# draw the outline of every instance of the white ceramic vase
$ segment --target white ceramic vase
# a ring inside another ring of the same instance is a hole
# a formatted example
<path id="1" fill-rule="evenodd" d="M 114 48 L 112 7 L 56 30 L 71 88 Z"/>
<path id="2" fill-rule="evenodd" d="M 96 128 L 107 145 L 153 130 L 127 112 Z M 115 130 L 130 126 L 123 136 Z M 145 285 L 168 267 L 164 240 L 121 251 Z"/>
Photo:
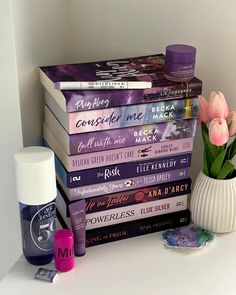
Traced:
<path id="1" fill-rule="evenodd" d="M 202 172 L 200 172 L 195 182 L 193 190 L 190 201 L 190 206 L 192 221 L 197 225 L 203 228 L 212 232 L 219 233 L 225 233 L 234 231 L 236 228 L 236 178 L 225 180 L 219 180 L 211 178 L 207 176 Z"/>

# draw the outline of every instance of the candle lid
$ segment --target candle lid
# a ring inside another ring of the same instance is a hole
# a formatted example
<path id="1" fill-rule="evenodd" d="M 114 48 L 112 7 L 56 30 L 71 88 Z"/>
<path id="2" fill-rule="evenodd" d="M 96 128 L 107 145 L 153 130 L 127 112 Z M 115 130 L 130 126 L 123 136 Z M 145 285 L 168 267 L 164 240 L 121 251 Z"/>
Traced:
<path id="1" fill-rule="evenodd" d="M 181 44 L 174 44 L 166 47 L 166 58 L 165 56 L 166 62 L 181 63 L 191 63 L 195 62 L 196 52 L 196 48 L 192 46 Z"/>

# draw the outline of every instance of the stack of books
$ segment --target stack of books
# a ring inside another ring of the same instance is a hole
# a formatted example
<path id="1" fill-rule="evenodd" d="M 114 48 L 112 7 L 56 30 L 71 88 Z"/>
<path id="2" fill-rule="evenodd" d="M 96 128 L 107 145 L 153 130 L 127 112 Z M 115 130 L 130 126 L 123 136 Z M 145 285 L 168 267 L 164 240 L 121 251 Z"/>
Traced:
<path id="1" fill-rule="evenodd" d="M 202 82 L 195 77 L 191 81 L 182 83 L 169 81 L 164 78 L 164 54 L 108 61 L 63 65 L 40 67 L 40 79 L 45 89 L 45 118 L 43 126 L 44 144 L 55 152 L 58 187 L 57 206 L 60 223 L 70 228 L 69 204 L 85 198 L 86 210 L 86 247 L 132 237 L 188 224 L 190 220 L 190 214 L 187 208 L 187 202 L 191 187 L 191 180 L 189 176 L 194 137 L 196 132 L 198 109 L 198 96 L 202 89 Z"/>

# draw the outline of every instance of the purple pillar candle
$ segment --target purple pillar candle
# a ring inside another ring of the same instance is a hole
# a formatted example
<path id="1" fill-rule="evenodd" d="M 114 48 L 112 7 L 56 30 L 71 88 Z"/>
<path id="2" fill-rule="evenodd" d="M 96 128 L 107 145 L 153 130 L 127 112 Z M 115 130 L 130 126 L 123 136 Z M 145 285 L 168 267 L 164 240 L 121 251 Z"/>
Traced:
<path id="1" fill-rule="evenodd" d="M 180 82 L 188 81 L 192 79 L 194 76 L 195 62 L 196 52 L 196 48 L 188 45 L 180 44 L 173 44 L 175 45 L 170 45 L 166 47 L 165 66 L 165 75 L 166 79 L 173 81 Z"/>

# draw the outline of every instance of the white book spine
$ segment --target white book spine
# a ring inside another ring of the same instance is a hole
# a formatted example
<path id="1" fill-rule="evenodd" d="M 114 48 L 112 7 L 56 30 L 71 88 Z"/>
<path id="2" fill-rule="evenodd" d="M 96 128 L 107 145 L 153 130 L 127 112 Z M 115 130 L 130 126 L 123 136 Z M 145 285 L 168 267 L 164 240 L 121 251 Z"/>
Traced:
<path id="1" fill-rule="evenodd" d="M 158 200 L 157 201 L 149 202 L 117 208 L 98 212 L 92 213 L 86 215 L 86 230 L 88 230 L 121 223 L 160 215 L 179 211 L 187 209 L 187 200 L 188 196 L 185 195 L 180 196 Z"/>
<path id="2" fill-rule="evenodd" d="M 113 89 L 145 89 L 153 87 L 151 82 L 139 81 L 118 81 L 120 82 L 114 81 L 65 81 L 63 82 L 58 82 L 54 83 L 54 85 L 55 89 L 64 90 L 88 90 L 95 89 L 93 90 Z"/>
<path id="3" fill-rule="evenodd" d="M 86 215 L 86 230 L 103 227 L 110 225 L 117 224 L 134 220 L 142 219 L 150 217 L 157 216 L 169 213 L 173 213 L 187 209 L 187 205 L 188 195 L 184 195 L 180 196 L 174 197 L 135 205 L 126 206 L 114 209 L 111 209 L 89 214 Z M 71 229 L 71 222 L 70 218 L 66 216 L 66 204 L 59 201 L 57 196 L 57 208 L 67 226 Z M 124 218 L 115 219 L 113 218 L 108 221 L 109 217 L 113 216 L 118 216 L 122 217 L 122 212 L 130 212 L 134 210 L 133 216 L 128 216 Z M 94 218 L 93 224 L 90 222 Z"/>

